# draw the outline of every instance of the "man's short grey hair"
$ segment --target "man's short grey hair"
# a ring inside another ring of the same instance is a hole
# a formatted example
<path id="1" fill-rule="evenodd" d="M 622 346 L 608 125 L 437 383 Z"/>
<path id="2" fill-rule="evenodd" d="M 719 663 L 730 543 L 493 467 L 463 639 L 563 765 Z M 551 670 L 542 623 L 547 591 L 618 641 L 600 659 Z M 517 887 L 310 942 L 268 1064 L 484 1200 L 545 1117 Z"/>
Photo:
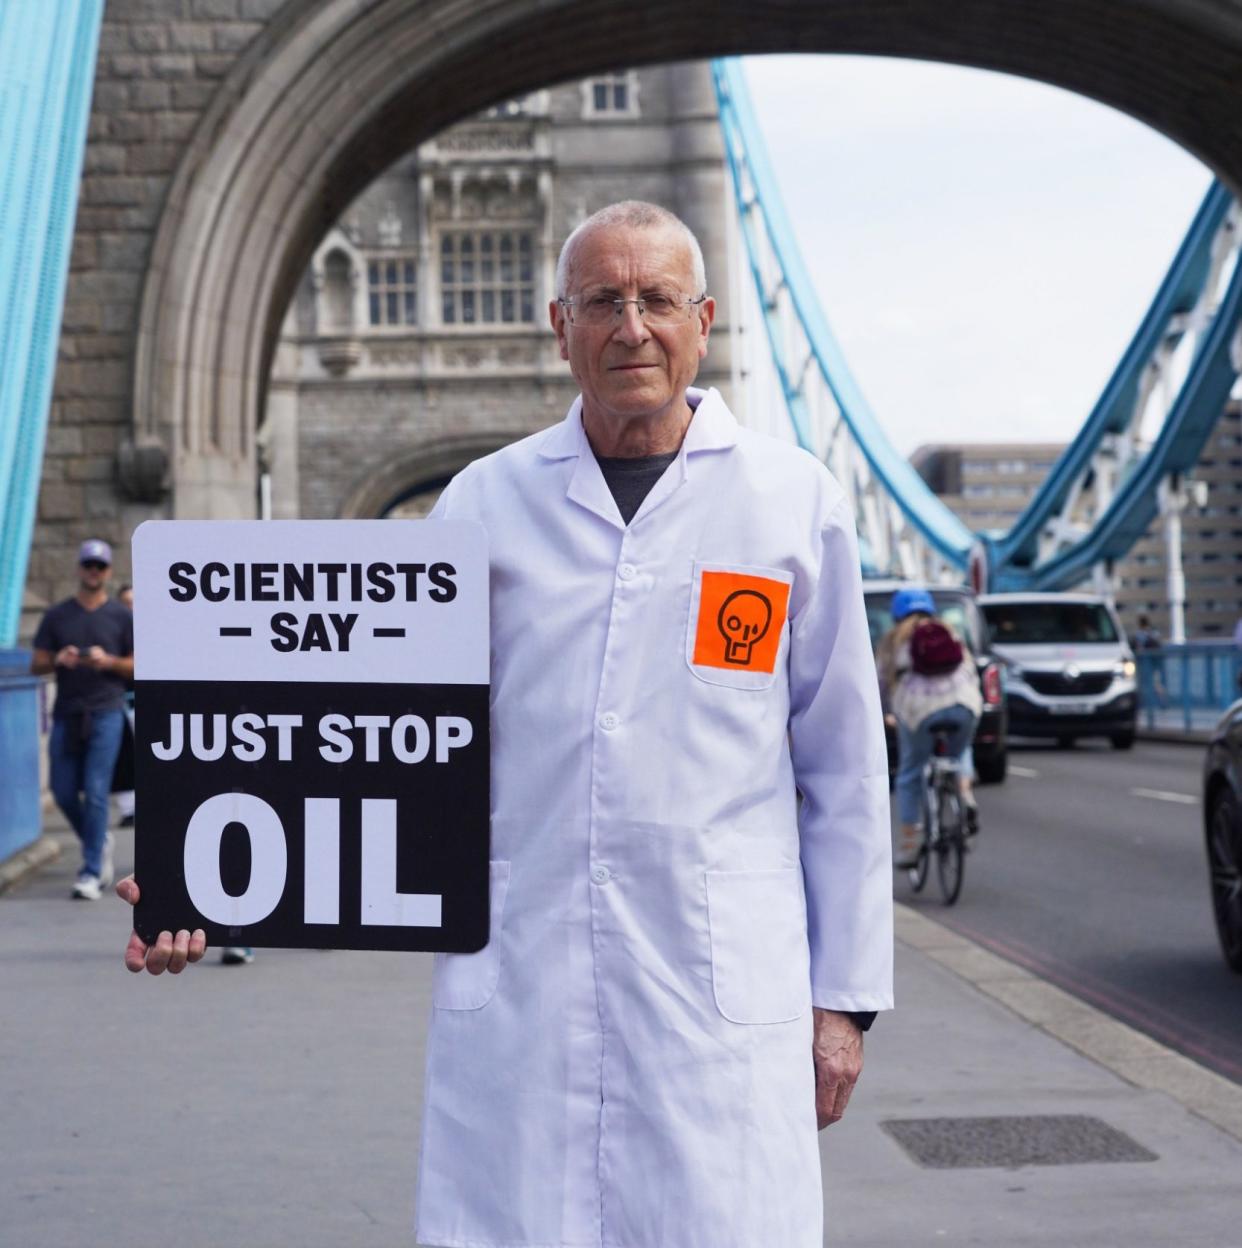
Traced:
<path id="1" fill-rule="evenodd" d="M 584 236 L 596 229 L 617 227 L 640 228 L 670 228 L 680 233 L 690 253 L 694 289 L 686 293 L 696 298 L 706 293 L 705 266 L 701 247 L 693 232 L 677 215 L 659 205 L 645 201 L 627 200 L 604 207 L 590 216 L 575 228 L 566 240 L 560 252 L 556 268 L 556 290 L 558 298 L 566 297 L 576 248 Z"/>

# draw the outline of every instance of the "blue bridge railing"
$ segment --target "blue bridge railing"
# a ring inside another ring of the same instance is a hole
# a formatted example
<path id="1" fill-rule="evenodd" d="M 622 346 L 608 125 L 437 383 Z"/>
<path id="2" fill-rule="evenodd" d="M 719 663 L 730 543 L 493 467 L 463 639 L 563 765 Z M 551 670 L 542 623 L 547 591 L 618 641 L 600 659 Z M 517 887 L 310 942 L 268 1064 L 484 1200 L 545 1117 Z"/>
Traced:
<path id="1" fill-rule="evenodd" d="M 1161 727 L 1178 728 L 1188 731 L 1206 731 L 1213 727 L 1220 714 L 1242 695 L 1238 680 L 1242 674 L 1242 651 L 1230 641 L 1199 641 L 1136 652 L 1140 693 L 1140 723 L 1148 729 Z"/>

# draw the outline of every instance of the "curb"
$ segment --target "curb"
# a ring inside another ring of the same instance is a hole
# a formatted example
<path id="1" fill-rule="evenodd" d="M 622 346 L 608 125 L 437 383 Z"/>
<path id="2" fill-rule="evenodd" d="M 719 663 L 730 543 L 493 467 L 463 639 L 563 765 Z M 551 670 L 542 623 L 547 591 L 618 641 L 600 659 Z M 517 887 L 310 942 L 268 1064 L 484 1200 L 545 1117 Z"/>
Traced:
<path id="1" fill-rule="evenodd" d="M 62 850 L 59 841 L 51 835 L 43 834 L 40 838 L 22 850 L 0 863 L 0 896 L 61 856 Z"/>
<path id="2" fill-rule="evenodd" d="M 1205 730 L 1145 729 L 1139 728 L 1136 733 L 1137 740 L 1161 743 L 1202 746 L 1209 744 L 1212 738 L 1211 730 Z"/>
<path id="3" fill-rule="evenodd" d="M 1026 1021 L 1104 1067 L 1135 1087 L 1161 1092 L 1237 1140 L 1242 1142 L 1242 1087 L 1091 1006 L 1022 967 L 978 945 L 902 903 L 895 903 L 895 935 L 902 943 L 922 953 Z"/>

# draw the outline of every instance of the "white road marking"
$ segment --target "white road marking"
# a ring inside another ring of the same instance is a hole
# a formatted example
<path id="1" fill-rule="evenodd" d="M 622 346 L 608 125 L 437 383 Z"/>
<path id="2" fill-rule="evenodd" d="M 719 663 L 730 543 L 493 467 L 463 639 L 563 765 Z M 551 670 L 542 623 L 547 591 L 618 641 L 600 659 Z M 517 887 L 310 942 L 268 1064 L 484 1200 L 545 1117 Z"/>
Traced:
<path id="1" fill-rule="evenodd" d="M 1178 792 L 1143 788 L 1134 788 L 1130 791 L 1133 795 L 1154 800 L 1183 804 L 1198 805 L 1200 800 L 1198 796 Z"/>
<path id="2" fill-rule="evenodd" d="M 1009 774 L 1022 778 L 1038 778 L 1040 773 L 1033 769 L 1016 765 L 1011 763 L 1008 768 Z"/>

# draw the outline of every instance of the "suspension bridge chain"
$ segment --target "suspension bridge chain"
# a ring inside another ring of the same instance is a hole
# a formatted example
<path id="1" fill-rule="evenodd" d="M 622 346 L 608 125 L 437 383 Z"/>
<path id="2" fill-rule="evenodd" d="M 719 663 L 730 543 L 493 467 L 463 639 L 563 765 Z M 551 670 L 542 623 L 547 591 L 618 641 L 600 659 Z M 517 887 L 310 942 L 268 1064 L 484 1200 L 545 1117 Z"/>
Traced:
<path id="1" fill-rule="evenodd" d="M 854 504 L 866 572 L 931 582 L 957 580 L 974 564 L 980 589 L 1064 589 L 1116 563 L 1145 532 L 1161 504 L 1193 468 L 1242 369 L 1239 317 L 1242 309 L 1242 267 L 1238 263 L 1242 219 L 1230 193 L 1219 182 L 1212 185 L 1144 318 L 1086 421 L 1008 533 L 971 533 L 890 443 L 854 377 L 822 310 L 785 209 L 748 93 L 740 61 L 714 60 L 713 72 L 736 210 L 771 372 L 789 422 L 783 431 L 830 466 Z"/>

